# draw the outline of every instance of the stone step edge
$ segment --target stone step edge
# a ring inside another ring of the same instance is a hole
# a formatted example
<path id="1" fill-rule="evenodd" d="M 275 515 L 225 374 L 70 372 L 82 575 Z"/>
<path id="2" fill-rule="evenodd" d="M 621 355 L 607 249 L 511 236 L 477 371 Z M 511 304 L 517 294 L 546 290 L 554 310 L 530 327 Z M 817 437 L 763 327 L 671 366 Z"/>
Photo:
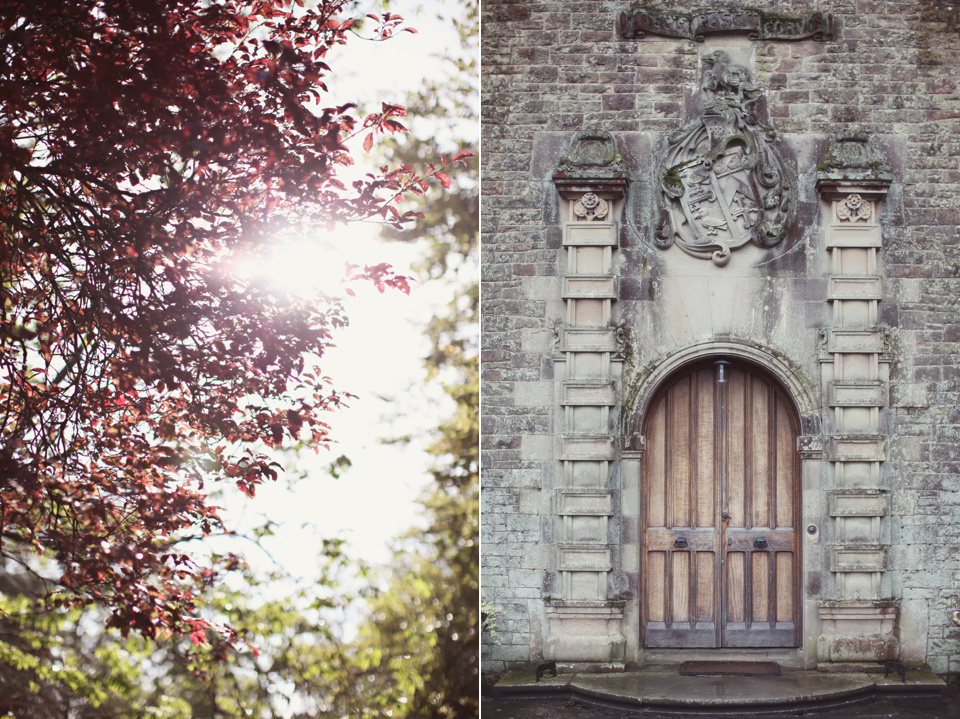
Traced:
<path id="1" fill-rule="evenodd" d="M 906 683 L 901 682 L 899 675 L 877 676 L 876 672 L 863 672 L 865 681 L 862 686 L 815 694 L 799 689 L 796 696 L 756 700 L 752 702 L 726 698 L 720 701 L 698 700 L 696 704 L 687 699 L 625 697 L 577 685 L 578 673 L 560 674 L 556 677 L 545 675 L 539 683 L 535 682 L 535 671 L 509 671 L 494 687 L 495 696 L 518 698 L 539 696 L 546 698 L 570 699 L 591 705 L 618 708 L 630 707 L 656 712 L 664 716 L 725 715 L 748 714 L 752 716 L 789 713 L 795 711 L 824 711 L 891 698 L 938 699 L 946 698 L 946 683 L 929 669 L 908 669 Z"/>

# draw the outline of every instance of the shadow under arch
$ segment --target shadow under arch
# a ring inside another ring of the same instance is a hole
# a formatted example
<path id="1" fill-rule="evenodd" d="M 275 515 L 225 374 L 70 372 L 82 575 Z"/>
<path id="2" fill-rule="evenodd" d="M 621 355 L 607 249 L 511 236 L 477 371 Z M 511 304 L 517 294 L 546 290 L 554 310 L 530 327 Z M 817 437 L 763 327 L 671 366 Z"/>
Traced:
<path id="1" fill-rule="evenodd" d="M 770 350 L 742 340 L 725 339 L 692 344 L 673 351 L 658 361 L 655 368 L 636 382 L 631 388 L 632 401 L 623 408 L 623 434 L 625 438 L 641 434 L 644 420 L 659 389 L 673 374 L 689 365 L 709 359 L 735 359 L 754 365 L 779 382 L 793 405 L 800 423 L 800 433 L 807 435 L 820 434 L 820 412 L 819 391 L 794 364 Z"/>

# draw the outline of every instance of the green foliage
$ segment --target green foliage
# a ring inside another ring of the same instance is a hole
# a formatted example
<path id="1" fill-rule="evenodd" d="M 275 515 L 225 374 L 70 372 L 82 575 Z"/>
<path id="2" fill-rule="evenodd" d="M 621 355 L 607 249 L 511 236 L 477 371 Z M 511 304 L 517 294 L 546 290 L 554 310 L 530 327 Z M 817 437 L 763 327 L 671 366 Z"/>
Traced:
<path id="1" fill-rule="evenodd" d="M 502 640 L 496 630 L 499 618 L 503 615 L 503 609 L 500 605 L 495 605 L 485 599 L 482 599 L 480 608 L 481 614 L 481 632 L 487 632 L 493 642 L 499 645 Z"/>
<path id="2" fill-rule="evenodd" d="M 105 619 L 80 610 L 48 609 L 42 603 L 21 594 L 1 594 L 0 599 L 0 715 L 37 718 L 69 716 L 115 718 L 149 717 L 159 719 L 187 719 L 192 716 L 190 705 L 178 697 L 157 695 L 149 691 L 149 678 L 143 674 L 143 664 L 150 659 L 151 651 L 146 642 L 138 638 L 123 640 L 118 635 L 101 631 Z"/>
<path id="3" fill-rule="evenodd" d="M 456 409 L 438 425 L 430 451 L 435 458 L 432 484 L 421 499 L 428 526 L 411 530 L 396 547 L 392 571 L 384 590 L 371 600 L 372 621 L 362 628 L 359 643 L 382 648 L 381 666 L 388 672 L 391 695 L 397 699 L 400 717 L 476 717 L 479 712 L 479 452 L 478 327 L 479 298 L 477 241 L 479 197 L 475 163 L 450 173 L 453 190 L 438 196 L 428 194 L 415 208 L 424 215 L 411 235 L 386 232 L 391 239 L 428 238 L 428 251 L 419 268 L 422 281 L 447 282 L 452 290 L 449 304 L 429 320 L 426 329 L 432 350 L 425 363 L 428 377 L 441 382 Z M 418 133 L 410 142 L 392 147 L 391 161 L 416 164 L 425 158 L 459 150 L 476 151 L 477 41 L 477 2 L 466 0 L 458 5 L 459 16 L 454 22 L 460 33 L 464 56 L 446 59 L 450 74 L 446 80 L 429 85 L 407 100 L 412 116 L 432 118 L 441 129 L 432 133 Z"/>

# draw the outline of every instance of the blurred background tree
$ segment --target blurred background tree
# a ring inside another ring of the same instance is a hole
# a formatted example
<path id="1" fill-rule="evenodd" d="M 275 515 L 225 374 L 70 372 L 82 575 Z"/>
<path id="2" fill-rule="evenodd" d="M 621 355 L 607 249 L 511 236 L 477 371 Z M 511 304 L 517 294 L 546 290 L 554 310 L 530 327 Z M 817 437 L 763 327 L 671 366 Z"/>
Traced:
<path id="1" fill-rule="evenodd" d="M 426 526 L 413 528 L 397 543 L 391 574 L 383 591 L 371 600 L 372 621 L 362 627 L 359 642 L 382 649 L 385 666 L 399 667 L 395 684 L 401 687 L 411 672 L 415 675 L 414 690 L 401 716 L 465 718 L 478 715 L 479 647 L 479 264 L 478 251 L 479 185 L 476 159 L 450 173 L 452 192 L 429 192 L 411 206 L 424 215 L 410 235 L 387 230 L 384 235 L 392 241 L 406 241 L 417 236 L 430 238 L 429 249 L 419 268 L 421 282 L 448 283 L 452 299 L 426 324 L 432 350 L 424 363 L 428 379 L 440 383 L 457 408 L 437 429 L 430 451 L 434 455 L 433 481 L 422 496 Z M 406 100 L 414 125 L 409 141 L 391 144 L 390 161 L 418 166 L 432 158 L 462 150 L 477 153 L 479 112 L 478 7 L 476 0 L 464 0 L 448 7 L 461 40 L 460 53 L 443 56 L 447 78 L 432 82 Z M 419 121 L 434 123 L 433 133 L 416 127 Z"/>
<path id="2" fill-rule="evenodd" d="M 191 635 L 160 632 L 153 640 L 104 629 L 109 614 L 98 609 L 55 608 L 36 601 L 35 579 L 9 562 L 0 572 L 0 716 L 109 718 L 178 717 L 473 717 L 479 713 L 478 299 L 478 163 L 472 160 L 437 177 L 450 189 L 435 188 L 401 208 L 425 215 L 411 232 L 385 231 L 388 241 L 407 242 L 427 237 L 429 246 L 418 269 L 421 284 L 444 285 L 450 301 L 425 324 L 430 349 L 424 367 L 428 383 L 442 386 L 453 410 L 437 427 L 429 451 L 433 457 L 432 478 L 421 496 L 422 519 L 395 542 L 389 567 L 372 568 L 349 556 L 342 542 L 330 539 L 317 548 L 319 570 L 310 581 L 296 580 L 283 571 L 253 568 L 229 553 L 213 554 L 202 583 L 208 602 L 202 614 L 211 627 Z M 406 100 L 414 132 L 385 146 L 385 162 L 420 167 L 463 151 L 477 152 L 478 121 L 477 2 L 464 0 L 436 6 L 457 29 L 462 45 L 440 59 L 447 77 L 430 81 Z M 269 520 L 256 530 L 223 529 L 223 533 L 255 543 L 269 537 L 274 528 Z M 239 641 L 228 643 L 212 626 L 231 625 Z M 348 475 L 349 460 L 334 466 Z"/>

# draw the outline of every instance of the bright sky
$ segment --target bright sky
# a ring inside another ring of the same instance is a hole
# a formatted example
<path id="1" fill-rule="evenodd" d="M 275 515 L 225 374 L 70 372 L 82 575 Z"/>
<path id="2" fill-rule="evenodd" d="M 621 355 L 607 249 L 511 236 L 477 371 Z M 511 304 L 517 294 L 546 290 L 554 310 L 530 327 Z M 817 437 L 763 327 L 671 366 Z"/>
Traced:
<path id="1" fill-rule="evenodd" d="M 420 327 L 447 298 L 445 288 L 414 284 L 410 296 L 392 289 L 381 295 L 368 283 L 352 283 L 356 297 L 346 297 L 338 283 L 346 260 L 358 265 L 389 262 L 399 274 L 416 275 L 410 267 L 425 252 L 421 243 L 384 243 L 377 238 L 377 225 L 355 224 L 322 239 L 337 246 L 336 251 L 319 244 L 278 248 L 273 260 L 257 268 L 301 288 L 316 283 L 330 294 L 344 296 L 350 326 L 334 335 L 337 347 L 329 349 L 321 365 L 322 372 L 333 379 L 335 387 L 360 396 L 348 409 L 330 416 L 329 423 L 338 442 L 330 452 L 304 453 L 302 466 L 311 468 L 309 478 L 300 481 L 291 493 L 283 482 L 259 488 L 254 502 L 229 503 L 227 518 L 249 526 L 260 525 L 264 514 L 280 526 L 267 545 L 274 558 L 293 574 L 308 578 L 314 574 L 318 536 L 347 538 L 349 554 L 378 564 L 390 560 L 388 541 L 418 522 L 416 499 L 428 480 L 429 457 L 422 451 L 429 442 L 428 432 L 453 408 L 444 399 L 440 389 L 424 384 L 423 358 L 429 348 Z M 441 64 L 432 57 L 459 42 L 451 24 L 438 22 L 430 9 L 419 15 L 403 0 L 390 3 L 390 11 L 401 14 L 419 34 L 401 33 L 383 44 L 355 39 L 328 60 L 334 75 L 326 81 L 333 97 L 329 103 L 360 102 L 362 114 L 380 109 L 380 101 L 404 104 L 407 92 L 417 90 L 427 72 L 436 72 Z M 342 453 L 354 463 L 336 480 L 325 469 Z M 421 438 L 408 445 L 383 445 L 379 439 L 404 434 Z M 360 170 L 368 171 L 360 137 L 352 150 Z M 259 563 L 256 548 L 242 548 L 251 562 Z M 392 423 L 383 419 L 404 414 Z M 369 10 L 382 13 L 380 5 Z"/>

